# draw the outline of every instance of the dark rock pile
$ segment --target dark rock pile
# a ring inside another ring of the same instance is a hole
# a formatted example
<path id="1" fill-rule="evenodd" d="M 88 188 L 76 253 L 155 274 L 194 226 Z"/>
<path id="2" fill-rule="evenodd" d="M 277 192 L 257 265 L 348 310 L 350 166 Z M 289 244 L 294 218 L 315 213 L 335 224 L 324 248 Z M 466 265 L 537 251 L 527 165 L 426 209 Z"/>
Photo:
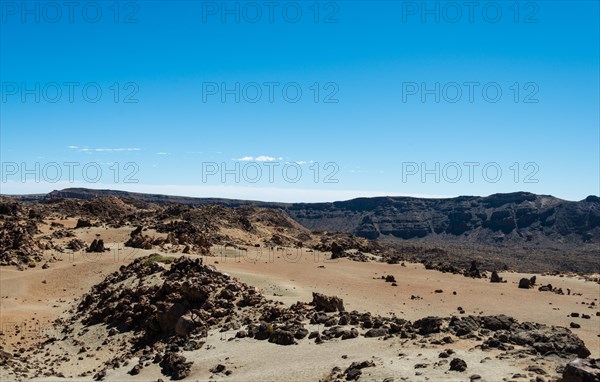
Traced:
<path id="1" fill-rule="evenodd" d="M 208 254 L 210 246 L 217 243 L 218 239 L 214 237 L 214 234 L 209 234 L 210 231 L 208 226 L 204 226 L 203 224 L 186 221 L 175 221 L 167 223 L 161 224 L 157 227 L 157 232 L 168 233 L 166 242 L 177 245 L 191 246 L 194 250 L 203 254 Z"/>
<path id="2" fill-rule="evenodd" d="M 77 239 L 71 239 L 67 245 L 67 248 L 70 249 L 75 252 L 84 249 L 86 246 L 85 242 L 83 240 Z"/>
<path id="3" fill-rule="evenodd" d="M 164 241 L 154 239 L 147 235 L 143 235 L 143 226 L 138 226 L 135 230 L 131 232 L 129 241 L 125 242 L 125 246 L 135 248 L 148 250 L 152 249 L 155 244 L 157 245 L 162 243 Z"/>
<path id="4" fill-rule="evenodd" d="M 40 247 L 34 237 L 37 232 L 37 225 L 35 221 L 30 220 L 25 224 L 20 224 L 14 221 L 9 220 L 4 222 L 0 228 L 0 265 L 33 266 L 42 260 Z"/>
<path id="5" fill-rule="evenodd" d="M 210 236 L 201 229 L 194 223 L 183 221 L 177 221 L 166 224 L 159 224 L 157 228 L 158 232 L 167 233 L 167 238 L 159 238 L 152 237 L 143 233 L 145 227 L 139 226 L 130 234 L 130 238 L 125 244 L 125 246 L 136 248 L 149 250 L 157 246 L 163 246 L 164 244 L 179 245 L 184 245 L 183 253 L 189 253 L 193 251 L 198 254 L 205 255 L 210 254 L 210 248 L 211 244 L 215 243 L 219 240 L 211 240 Z"/>
<path id="6" fill-rule="evenodd" d="M 57 329 L 62 330 L 63 336 L 78 342 L 78 335 L 75 331 L 79 323 L 84 325 L 84 330 L 95 324 L 106 325 L 106 342 L 111 336 L 128 333 L 114 359 L 105 362 L 105 370 L 95 371 L 95 379 L 100 380 L 106 376 L 106 369 L 121 367 L 126 360 L 139 356 L 142 361 L 129 370 L 130 375 L 138 374 L 147 362 L 159 363 L 164 373 L 174 379 L 184 378 L 190 374 L 191 365 L 180 352 L 198 350 L 205 342 L 209 332 L 231 332 L 230 340 L 266 341 L 275 345 L 288 346 L 304 341 L 312 341 L 316 344 L 332 341 L 345 341 L 360 337 L 384 340 L 392 338 L 408 339 L 440 346 L 462 340 L 475 341 L 481 349 L 497 349 L 508 352 L 513 350 L 543 356 L 552 354 L 571 359 L 575 356 L 585 358 L 591 354 L 581 340 L 568 329 L 527 322 L 521 323 L 507 316 L 426 317 L 413 322 L 396 316 L 388 317 L 375 315 L 368 312 L 346 311 L 343 302 L 339 297 L 313 293 L 313 300 L 309 303 L 298 302 L 288 307 L 282 303 L 267 299 L 254 288 L 235 279 L 196 259 L 181 257 L 167 265 L 168 258 L 152 256 L 137 259 L 132 263 L 109 275 L 84 296 L 69 317 L 56 322 Z M 336 378 L 351 380 L 361 377 L 361 363 L 335 372 Z M 452 370 L 464 371 L 466 366 L 455 360 Z M 307 325 L 319 328 L 309 332 Z"/>
<path id="7" fill-rule="evenodd" d="M 209 330 L 218 329 L 222 331 L 235 330 L 237 338 L 251 338 L 281 345 L 290 345 L 307 337 L 318 343 L 337 338 L 344 340 L 360 336 L 389 338 L 395 336 L 402 338 L 415 338 L 439 333 L 460 338 L 481 340 L 481 347 L 509 350 L 516 345 L 528 348 L 532 353 L 587 357 L 590 353 L 581 340 L 568 329 L 533 323 L 520 323 L 508 316 L 426 317 L 413 323 L 397 317 L 385 317 L 354 311 L 346 312 L 341 298 L 313 293 L 313 301 L 309 304 L 299 302 L 287 308 L 281 303 L 265 299 L 256 289 L 238 281 L 208 265 L 203 265 L 201 260 L 182 257 L 169 266 L 142 258 L 112 274 L 85 295 L 78 307 L 76 317 L 81 317 L 86 325 L 102 323 L 139 334 L 139 340 L 169 343 L 183 339 L 203 338 Z M 325 327 L 322 331 L 309 333 L 305 327 L 308 323 Z M 159 276 L 162 283 L 144 281 Z"/>

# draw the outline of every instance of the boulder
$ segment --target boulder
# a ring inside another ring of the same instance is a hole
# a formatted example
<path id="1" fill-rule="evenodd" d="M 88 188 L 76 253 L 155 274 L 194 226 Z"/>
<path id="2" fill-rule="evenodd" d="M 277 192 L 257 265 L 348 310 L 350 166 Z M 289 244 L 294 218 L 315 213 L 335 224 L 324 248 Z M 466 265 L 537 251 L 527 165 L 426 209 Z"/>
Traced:
<path id="1" fill-rule="evenodd" d="M 419 332 L 424 335 L 441 332 L 440 330 L 443 320 L 438 317 L 430 316 L 423 318 L 414 322 L 412 326 L 416 329 L 419 329 Z"/>
<path id="2" fill-rule="evenodd" d="M 362 373 L 361 369 L 363 369 L 369 367 L 374 367 L 375 365 L 373 361 L 363 361 L 361 362 L 353 362 L 344 372 L 345 377 L 346 375 L 346 380 L 350 381 L 353 380 L 358 380 L 360 376 Z"/>
<path id="3" fill-rule="evenodd" d="M 467 365 L 465 361 L 461 359 L 457 358 L 454 358 L 450 363 L 450 370 L 453 371 L 463 372 L 467 369 Z"/>
<path id="4" fill-rule="evenodd" d="M 185 357 L 179 354 L 172 352 L 167 352 L 162 358 L 160 365 L 163 369 L 166 375 L 170 375 L 174 380 L 179 380 L 185 378 L 190 374 L 192 362 L 185 362 L 187 361 Z"/>
<path id="5" fill-rule="evenodd" d="M 503 278 L 498 275 L 497 271 L 493 271 L 491 275 L 490 282 L 495 283 L 500 283 L 504 280 L 501 279 Z"/>
<path id="6" fill-rule="evenodd" d="M 78 219 L 75 229 L 91 227 L 93 226 L 91 222 L 89 220 L 83 219 Z"/>
<path id="7" fill-rule="evenodd" d="M 193 278 L 185 281 L 181 286 L 181 291 L 184 298 L 192 302 L 202 303 L 207 299 L 210 294 L 210 290 L 207 286 L 201 285 L 199 280 L 197 278 Z"/>
<path id="8" fill-rule="evenodd" d="M 373 328 L 375 329 L 370 329 L 363 335 L 366 337 L 382 337 L 387 335 L 388 334 L 388 330 L 384 328 Z"/>
<path id="9" fill-rule="evenodd" d="M 294 340 L 295 336 L 295 333 L 291 331 L 285 330 L 280 328 L 276 328 L 270 336 L 268 341 L 280 345 L 292 345 L 296 342 Z"/>
<path id="10" fill-rule="evenodd" d="M 175 331 L 177 335 L 184 337 L 188 337 L 193 331 L 196 327 L 196 324 L 190 315 L 187 314 L 180 317 L 177 321 L 175 327 Z"/>
<path id="11" fill-rule="evenodd" d="M 335 259 L 340 258 L 345 256 L 345 252 L 342 246 L 341 246 L 335 242 L 334 241 L 331 245 L 331 253 L 332 251 L 331 259 Z"/>
<path id="12" fill-rule="evenodd" d="M 313 299 L 312 303 L 317 311 L 334 312 L 338 311 L 341 312 L 345 311 L 343 304 L 343 300 L 336 296 L 326 296 L 319 293 L 313 292 Z"/>
<path id="13" fill-rule="evenodd" d="M 90 246 L 89 247 L 86 251 L 90 253 L 101 253 L 107 250 L 105 248 L 103 239 L 94 239 Z"/>
<path id="14" fill-rule="evenodd" d="M 567 364 L 563 372 L 562 377 L 558 382 L 600 382 L 600 364 L 599 360 L 593 360 L 595 359 L 588 360 L 577 358 Z"/>
<path id="15" fill-rule="evenodd" d="M 157 318 L 160 328 L 163 332 L 167 332 L 173 330 L 177 324 L 179 319 L 186 311 L 186 307 L 179 303 L 175 303 L 170 305 L 168 309 L 164 311 L 157 314 Z"/>
<path id="16" fill-rule="evenodd" d="M 528 289 L 532 287 L 530 279 L 526 278 L 521 278 L 519 282 L 518 288 L 524 289 Z"/>

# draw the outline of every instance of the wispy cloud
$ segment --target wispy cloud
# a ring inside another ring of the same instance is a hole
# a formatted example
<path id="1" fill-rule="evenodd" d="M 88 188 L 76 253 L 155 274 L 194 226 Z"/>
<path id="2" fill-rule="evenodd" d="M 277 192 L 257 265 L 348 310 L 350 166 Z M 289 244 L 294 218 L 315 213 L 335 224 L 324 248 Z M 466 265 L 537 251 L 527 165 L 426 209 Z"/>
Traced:
<path id="1" fill-rule="evenodd" d="M 234 160 L 243 161 L 249 161 L 266 162 L 270 162 L 278 160 L 283 160 L 283 158 L 281 157 L 274 157 L 262 155 L 257 157 L 249 156 L 245 156 Z"/>
<path id="2" fill-rule="evenodd" d="M 123 152 L 140 151 L 143 149 L 139 148 L 86 148 L 88 147 L 82 148 L 78 146 L 72 146 L 67 146 L 67 148 L 70 149 L 76 150 L 80 152 Z"/>
<path id="3" fill-rule="evenodd" d="M 168 153 L 166 152 L 158 152 L 155 154 L 160 155 L 168 155 Z"/>

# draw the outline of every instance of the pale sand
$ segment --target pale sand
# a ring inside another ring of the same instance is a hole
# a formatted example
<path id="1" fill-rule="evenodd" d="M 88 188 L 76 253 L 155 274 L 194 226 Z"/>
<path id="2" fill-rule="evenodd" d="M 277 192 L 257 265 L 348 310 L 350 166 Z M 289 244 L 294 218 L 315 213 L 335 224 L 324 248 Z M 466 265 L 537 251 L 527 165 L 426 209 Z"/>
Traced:
<path id="1" fill-rule="evenodd" d="M 270 260 L 265 256 L 257 261 L 221 256 L 204 258 L 209 265 L 218 261 L 217 268 L 261 289 L 266 296 L 290 304 L 300 301 L 312 301 L 312 291 L 343 297 L 346 310 L 370 311 L 375 314 L 387 315 L 393 314 L 413 321 L 428 315 L 446 316 L 458 315 L 457 307 L 465 308 L 467 314 L 505 314 L 521 320 L 569 327 L 571 321 L 581 324 L 581 328 L 572 330 L 583 339 L 595 358 L 600 356 L 600 317 L 594 316 L 598 308 L 590 309 L 580 302 L 598 302 L 600 288 L 597 284 L 570 277 L 537 276 L 538 284 L 551 284 L 583 295 L 569 296 L 516 288 L 518 280 L 531 274 L 504 273 L 500 275 L 509 281 L 505 284 L 492 284 L 486 279 L 477 279 L 425 270 L 422 265 L 407 263 L 405 267 L 380 263 L 359 263 L 342 259 L 335 262 L 314 259 L 314 254 L 305 252 L 296 262 L 284 261 L 284 252 L 278 252 Z M 213 332 L 204 348 L 193 353 L 183 352 L 194 364 L 190 380 L 207 380 L 211 375 L 209 368 L 221 362 L 235 372 L 231 377 L 215 376 L 215 380 L 299 380 L 315 380 L 325 377 L 333 365 L 344 369 L 353 361 L 374 360 L 378 367 L 364 369 L 362 380 L 380 380 L 391 373 L 411 381 L 430 380 L 466 381 L 471 374 L 479 374 L 486 380 L 497 380 L 522 371 L 530 361 L 498 360 L 495 352 L 468 351 L 476 343 L 465 341 L 447 346 L 456 349 L 460 345 L 457 356 L 468 362 L 469 370 L 458 375 L 448 371 L 448 365 L 434 367 L 440 347 L 428 349 L 396 338 L 387 341 L 363 338 L 345 341 L 335 341 L 317 345 L 310 341 L 301 341 L 300 345 L 284 347 L 270 344 L 265 341 L 241 340 L 223 341 L 223 334 Z M 70 307 L 75 300 L 110 273 L 137 257 L 156 252 L 130 249 L 116 251 L 132 229 L 108 230 L 95 228 L 80 232 L 89 242 L 99 231 L 113 250 L 98 258 L 94 255 L 65 255 L 63 260 L 51 264 L 49 269 L 34 268 L 23 272 L 4 268 L 0 273 L 1 321 L 4 334 L 0 339 L 7 351 L 25 347 L 37 338 L 36 334 Z M 126 374 L 136 362 L 132 361 L 128 367 L 109 371 L 107 380 L 167 380 L 154 365 L 144 368 L 138 377 Z M 95 354 L 100 360 L 89 358 L 79 362 L 76 357 L 64 366 L 67 375 L 74 375 L 111 357 L 110 350 L 101 350 Z M 25 337 L 10 335 L 10 326 L 27 322 L 33 330 L 20 333 Z M 393 287 L 382 280 L 381 275 L 395 275 L 399 287 Z M 572 311 L 592 315 L 590 320 L 567 317 Z M 430 363 L 426 369 L 414 370 L 414 363 Z M 95 328 L 89 332 L 90 345 L 94 345 L 92 338 L 95 330 L 102 332 L 103 328 Z M 493 358 L 484 364 L 479 363 L 484 356 Z M 423 300 L 411 300 L 411 295 L 421 296 Z M 407 357 L 397 357 L 400 352 L 408 353 Z M 75 352 L 66 345 L 64 352 Z M 443 289 L 443 294 L 433 293 L 437 289 Z M 349 359 L 342 359 L 341 354 L 347 354 Z"/>

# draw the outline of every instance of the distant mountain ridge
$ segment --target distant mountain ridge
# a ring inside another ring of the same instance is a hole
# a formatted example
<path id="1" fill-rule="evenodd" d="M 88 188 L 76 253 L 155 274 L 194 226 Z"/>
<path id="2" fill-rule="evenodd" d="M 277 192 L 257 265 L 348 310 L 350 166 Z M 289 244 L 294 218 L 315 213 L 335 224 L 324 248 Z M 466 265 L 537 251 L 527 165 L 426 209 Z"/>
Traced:
<path id="1" fill-rule="evenodd" d="M 325 203 L 282 203 L 213 198 L 201 198 L 135 193 L 111 190 L 96 190 L 81 188 L 72 188 L 50 192 L 44 195 L 18 196 L 21 201 L 47 200 L 61 198 L 89 199 L 99 196 L 113 196 L 140 200 L 151 203 L 168 203 L 194 205 L 216 204 L 231 207 L 252 206 L 282 209 L 302 225 L 314 231 L 346 232 L 370 239 L 391 239 L 453 242 L 490 245 L 520 245 L 544 248 L 556 248 L 571 247 L 584 250 L 597 248 L 600 253 L 600 197 L 592 195 L 581 201 L 567 201 L 548 195 L 540 195 L 524 192 L 491 195 L 486 197 L 474 196 L 462 196 L 453 198 L 435 199 L 404 197 L 382 197 L 360 198 L 344 201 Z"/>

